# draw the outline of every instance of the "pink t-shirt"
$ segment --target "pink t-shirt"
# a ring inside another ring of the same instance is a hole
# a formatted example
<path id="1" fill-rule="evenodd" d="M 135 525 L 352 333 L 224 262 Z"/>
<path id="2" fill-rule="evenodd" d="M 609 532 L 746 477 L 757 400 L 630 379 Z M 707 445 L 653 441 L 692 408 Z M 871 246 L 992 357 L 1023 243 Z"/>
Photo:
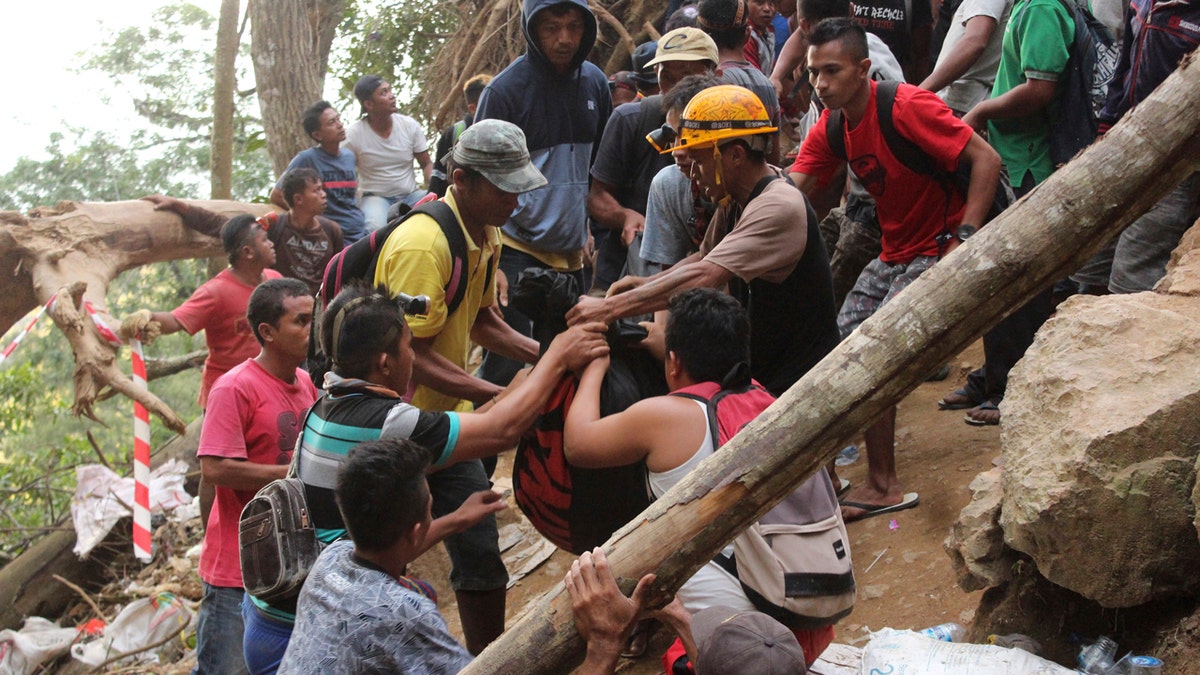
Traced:
<path id="1" fill-rule="evenodd" d="M 253 360 L 248 360 L 232 369 L 212 388 L 196 455 L 238 459 L 262 464 L 285 465 L 289 463 L 305 412 L 317 398 L 317 391 L 304 371 L 297 368 L 294 383 L 289 384 L 275 377 Z M 255 493 L 216 485 L 214 503 L 209 519 L 200 560 L 200 577 L 211 586 L 242 588 L 238 539 L 238 524 L 241 511 Z"/>
<path id="2" fill-rule="evenodd" d="M 207 409 L 207 399 L 213 385 L 219 377 L 235 366 L 258 355 L 260 347 L 254 337 L 246 315 L 249 298 L 255 287 L 244 283 L 227 268 L 198 288 L 188 300 L 171 312 L 189 334 L 204 330 L 209 353 L 204 366 L 198 404 Z M 281 273 L 271 269 L 265 269 L 261 280 L 281 278 Z"/>

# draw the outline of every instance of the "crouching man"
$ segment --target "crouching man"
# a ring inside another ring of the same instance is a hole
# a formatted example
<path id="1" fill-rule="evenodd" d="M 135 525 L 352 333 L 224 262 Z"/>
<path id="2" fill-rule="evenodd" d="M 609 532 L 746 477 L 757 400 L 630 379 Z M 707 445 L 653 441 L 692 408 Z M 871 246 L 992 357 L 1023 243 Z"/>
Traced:
<path id="1" fill-rule="evenodd" d="M 714 289 L 691 289 L 675 295 L 670 301 L 665 338 L 665 375 L 672 394 L 644 399 L 622 412 L 599 417 L 599 391 L 609 362 L 605 356 L 594 361 L 585 370 L 565 424 L 565 455 L 576 466 L 595 468 L 645 461 L 648 486 L 654 497 L 660 497 L 718 449 L 719 439 L 709 420 L 709 401 L 725 401 L 716 416 L 722 429 L 740 429 L 776 400 L 749 375 L 750 319 L 735 298 Z M 691 615 L 718 605 L 746 612 L 757 611 L 737 577 L 716 561 L 706 564 L 678 590 L 677 597 Z M 828 520 L 839 512 L 830 477 L 823 469 L 796 490 L 814 522 Z M 808 630 L 790 625 L 810 665 L 833 639 L 832 624 Z M 721 553 L 728 559 L 734 553 L 732 544 Z"/>

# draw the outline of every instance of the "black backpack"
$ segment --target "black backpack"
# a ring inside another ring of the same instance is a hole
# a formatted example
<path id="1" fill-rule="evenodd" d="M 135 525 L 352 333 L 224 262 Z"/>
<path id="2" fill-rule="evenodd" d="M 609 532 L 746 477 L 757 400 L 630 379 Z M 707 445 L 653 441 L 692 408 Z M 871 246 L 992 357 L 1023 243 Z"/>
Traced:
<path id="1" fill-rule="evenodd" d="M 389 212 L 389 219 L 386 225 L 364 237 L 334 256 L 326 268 L 320 293 L 322 304 L 326 305 L 333 299 L 346 283 L 352 280 L 364 279 L 370 282 L 374 279 L 381 250 L 388 237 L 405 221 L 416 214 L 425 214 L 436 220 L 448 242 L 453 262 L 451 277 L 445 288 L 448 315 L 453 313 L 463 301 L 468 280 L 468 264 L 466 239 L 452 209 L 443 201 L 433 199 L 405 212 L 397 206 L 404 206 L 398 202 Z M 492 268 L 489 264 L 485 285 L 490 285 Z M 405 289 L 389 289 L 395 293 Z"/>
<path id="2" fill-rule="evenodd" d="M 939 167 L 933 158 L 917 145 L 899 133 L 895 126 L 892 114 L 899 85 L 898 81 L 879 81 L 876 85 L 876 97 L 877 115 L 884 140 L 889 149 L 898 160 L 913 172 L 934 177 L 946 190 L 955 189 L 965 197 L 970 182 L 971 168 L 969 163 L 961 162 L 954 173 L 947 172 Z M 835 155 L 844 161 L 849 161 L 845 144 L 845 119 L 841 109 L 830 110 L 826 127 L 829 146 Z M 997 184 L 992 204 L 982 225 L 992 220 L 1014 202 L 1015 198 L 1006 171 L 1002 168 Z"/>
<path id="3" fill-rule="evenodd" d="M 1060 0 L 1074 21 L 1074 36 L 1067 65 L 1060 79 L 1058 88 L 1059 98 L 1057 116 L 1050 121 L 1050 157 L 1055 166 L 1065 164 L 1096 139 L 1098 132 L 1098 116 L 1104 104 L 1108 85 L 1115 71 L 1119 53 L 1116 41 L 1109 29 L 1097 20 L 1090 11 L 1073 0 Z"/>
<path id="4" fill-rule="evenodd" d="M 411 209 L 401 202 L 390 207 L 387 225 L 372 232 L 333 256 L 326 268 L 319 293 L 319 303 L 322 308 L 329 304 L 346 283 L 355 280 L 365 280 L 369 285 L 373 282 L 383 246 L 389 236 L 406 220 L 419 213 L 434 218 L 447 240 L 452 260 L 452 270 L 450 278 L 444 289 L 448 316 L 456 311 L 465 297 L 469 280 L 469 267 L 467 241 L 453 211 L 444 201 L 432 199 Z M 307 369 L 314 384 L 320 389 L 330 364 L 319 343 L 319 330 L 310 332 L 310 343 Z M 486 272 L 485 287 L 490 287 L 494 265 L 488 264 Z M 394 293 L 405 289 L 388 289 Z M 314 317 L 314 325 L 320 320 Z"/>

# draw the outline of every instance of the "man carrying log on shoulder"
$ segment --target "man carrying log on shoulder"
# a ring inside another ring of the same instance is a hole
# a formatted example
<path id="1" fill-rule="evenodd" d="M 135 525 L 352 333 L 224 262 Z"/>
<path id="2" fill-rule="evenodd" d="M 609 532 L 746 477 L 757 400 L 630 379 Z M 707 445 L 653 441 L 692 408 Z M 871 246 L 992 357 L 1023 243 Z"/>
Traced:
<path id="1" fill-rule="evenodd" d="M 566 459 L 573 465 L 591 469 L 645 462 L 647 486 L 655 498 L 661 497 L 716 451 L 728 431 L 736 432 L 776 400 L 749 376 L 751 326 L 747 314 L 734 298 L 713 289 L 689 289 L 671 298 L 665 333 L 665 372 L 670 394 L 645 399 L 618 413 L 600 417 L 600 387 L 609 366 L 609 358 L 599 357 L 585 369 L 564 427 Z M 707 563 L 678 590 L 677 597 L 683 606 L 660 617 L 678 632 L 691 660 L 698 658 L 692 645 L 688 645 L 686 627 L 693 613 L 721 606 L 740 612 L 759 611 L 733 569 L 715 559 Z M 822 468 L 794 492 L 795 503 L 802 505 L 788 525 L 807 526 L 828 521 L 839 526 L 836 496 L 828 474 Z M 834 619 L 805 622 L 780 610 L 780 616 L 789 616 L 791 634 L 803 649 L 801 661 L 814 662 L 832 640 Z M 734 559 L 734 544 L 729 544 L 717 558 Z M 850 572 L 841 578 L 853 595 L 853 576 Z M 740 566 L 749 564 L 739 553 Z M 821 554 L 814 550 L 808 554 L 817 559 Z"/>

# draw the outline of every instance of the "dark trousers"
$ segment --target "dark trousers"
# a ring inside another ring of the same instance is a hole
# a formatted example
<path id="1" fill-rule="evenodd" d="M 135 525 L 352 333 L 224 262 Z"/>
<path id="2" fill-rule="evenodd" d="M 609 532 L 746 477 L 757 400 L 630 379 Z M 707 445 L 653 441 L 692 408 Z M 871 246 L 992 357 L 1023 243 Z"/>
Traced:
<path id="1" fill-rule="evenodd" d="M 985 365 L 968 375 L 966 389 L 970 398 L 976 401 L 998 403 L 1004 398 L 1009 372 L 1032 343 L 1034 336 L 1053 311 L 1053 287 L 1040 292 L 1028 302 L 999 323 L 984 335 Z M 1020 187 L 1013 190 L 1018 198 L 1032 190 L 1035 184 L 1031 175 L 1027 173 Z"/>

